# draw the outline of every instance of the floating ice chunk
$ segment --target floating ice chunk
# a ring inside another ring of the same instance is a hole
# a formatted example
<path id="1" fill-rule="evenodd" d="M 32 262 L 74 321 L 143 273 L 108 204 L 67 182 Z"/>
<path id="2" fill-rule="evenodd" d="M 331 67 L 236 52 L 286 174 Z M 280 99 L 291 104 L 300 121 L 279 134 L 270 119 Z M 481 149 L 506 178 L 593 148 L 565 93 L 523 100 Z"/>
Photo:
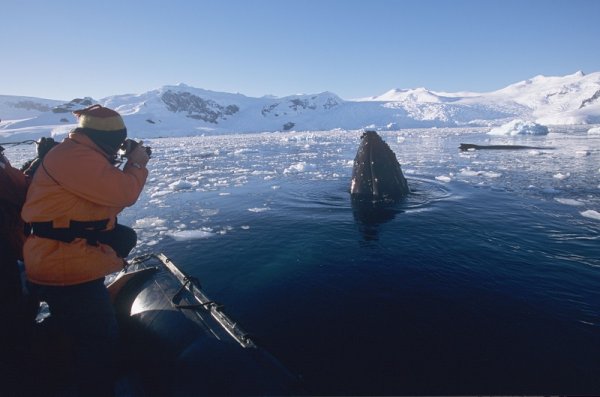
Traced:
<path id="1" fill-rule="evenodd" d="M 512 136 L 521 135 L 546 135 L 550 132 L 546 126 L 529 121 L 519 120 L 521 119 L 516 119 L 501 126 L 491 129 L 488 134 L 493 135 L 508 135 Z"/>
<path id="2" fill-rule="evenodd" d="M 206 152 L 200 152 L 198 155 L 199 158 L 208 158 L 217 156 L 221 153 L 220 152 L 217 148 L 217 150 Z"/>
<path id="3" fill-rule="evenodd" d="M 573 206 L 580 206 L 584 205 L 584 203 L 580 201 L 574 199 L 562 198 L 555 198 L 555 202 L 556 201 L 562 204 Z"/>
<path id="4" fill-rule="evenodd" d="M 532 150 L 528 151 L 528 154 L 532 156 L 537 156 L 542 154 L 543 153 L 538 150 Z"/>
<path id="5" fill-rule="evenodd" d="M 490 178 L 497 178 L 501 176 L 502 174 L 497 172 L 489 171 L 483 171 L 479 173 L 481 174 L 480 175 Z"/>
<path id="6" fill-rule="evenodd" d="M 468 167 L 460 170 L 460 174 L 461 176 L 470 177 L 481 176 L 489 178 L 497 178 L 501 176 L 502 174 L 497 172 L 491 171 L 477 171 L 473 170 Z"/>
<path id="7" fill-rule="evenodd" d="M 270 210 L 270 208 L 268 207 L 257 207 L 253 208 L 249 208 L 248 211 L 256 213 L 264 212 Z"/>
<path id="8" fill-rule="evenodd" d="M 600 213 L 594 210 L 587 210 L 580 213 L 584 217 L 600 221 Z"/>
<path id="9" fill-rule="evenodd" d="M 225 235 L 226 234 L 230 231 L 234 229 L 233 228 L 232 226 L 226 226 L 217 232 L 217 233 L 221 235 Z"/>
<path id="10" fill-rule="evenodd" d="M 293 173 L 297 173 L 304 172 L 316 169 L 316 166 L 313 164 L 309 164 L 305 162 L 301 162 L 294 164 L 284 170 L 284 174 Z"/>
<path id="11" fill-rule="evenodd" d="M 253 149 L 245 148 L 241 148 L 236 150 L 232 153 L 235 155 L 239 155 L 249 153 L 257 153 L 258 151 Z"/>
<path id="12" fill-rule="evenodd" d="M 208 217 L 217 215 L 221 211 L 218 209 L 200 209 L 199 212 L 202 216 L 204 216 Z"/>
<path id="13" fill-rule="evenodd" d="M 255 170 L 249 173 L 252 175 L 268 175 L 268 176 L 276 174 L 277 173 L 273 171 L 261 170 Z"/>
<path id="14" fill-rule="evenodd" d="M 480 172 L 472 170 L 469 168 L 464 168 L 460 170 L 460 175 L 469 177 L 472 176 L 478 176 Z"/>
<path id="15" fill-rule="evenodd" d="M 440 175 L 442 176 L 436 176 L 435 179 L 442 182 L 449 182 L 453 179 L 451 177 L 444 175 Z"/>
<path id="16" fill-rule="evenodd" d="M 590 151 L 586 150 L 577 150 L 576 152 L 576 156 L 578 157 L 582 157 L 589 156 L 591 154 Z"/>
<path id="17" fill-rule="evenodd" d="M 177 241 L 182 241 L 198 239 L 202 239 L 211 237 L 215 235 L 210 228 L 205 228 L 201 229 L 191 230 L 173 231 L 166 234 L 171 237 Z"/>
<path id="18" fill-rule="evenodd" d="M 559 173 L 553 175 L 553 178 L 560 180 L 564 180 L 570 177 L 570 172 L 568 172 L 565 174 L 563 174 L 559 172 Z"/>
<path id="19" fill-rule="evenodd" d="M 142 229 L 147 228 L 151 228 L 162 227 L 165 225 L 166 221 L 167 220 L 156 217 L 145 217 L 147 218 L 137 219 L 134 224 L 133 227 L 134 228 Z"/>
<path id="20" fill-rule="evenodd" d="M 590 135 L 600 135 L 600 127 L 594 127 L 592 128 L 591 128 L 586 132 Z"/>
<path id="21" fill-rule="evenodd" d="M 153 198 L 164 196 L 169 194 L 173 192 L 170 191 L 162 190 L 158 191 L 157 191 L 151 194 L 150 197 Z"/>
<path id="22" fill-rule="evenodd" d="M 248 225 L 243 225 L 242 224 L 241 229 L 245 230 L 249 230 L 250 228 L 250 226 Z"/>
<path id="23" fill-rule="evenodd" d="M 169 188 L 173 190 L 174 191 L 183 190 L 192 188 L 193 184 L 185 180 L 179 180 L 170 184 L 169 183 Z"/>

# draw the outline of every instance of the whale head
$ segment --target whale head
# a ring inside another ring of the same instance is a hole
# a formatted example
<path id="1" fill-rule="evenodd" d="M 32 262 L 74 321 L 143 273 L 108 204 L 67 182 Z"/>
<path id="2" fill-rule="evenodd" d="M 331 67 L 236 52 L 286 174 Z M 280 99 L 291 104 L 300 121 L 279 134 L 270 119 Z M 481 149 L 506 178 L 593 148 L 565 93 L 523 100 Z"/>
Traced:
<path id="1" fill-rule="evenodd" d="M 410 193 L 407 181 L 402 172 L 401 167 L 394 153 L 385 141 L 374 131 L 365 131 L 361 137 L 361 141 L 354 161 L 350 191 L 352 199 L 364 202 L 396 202 Z"/>

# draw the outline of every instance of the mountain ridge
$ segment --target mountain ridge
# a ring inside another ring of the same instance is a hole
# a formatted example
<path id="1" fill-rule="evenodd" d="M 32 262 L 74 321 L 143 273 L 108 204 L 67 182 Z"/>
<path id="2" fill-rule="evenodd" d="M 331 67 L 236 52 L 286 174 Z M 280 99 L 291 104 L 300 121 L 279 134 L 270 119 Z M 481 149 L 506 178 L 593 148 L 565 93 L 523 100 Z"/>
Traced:
<path id="1" fill-rule="evenodd" d="M 299 94 L 282 97 L 249 97 L 239 93 L 216 92 L 183 84 L 167 85 L 139 94 L 119 94 L 97 100 L 89 97 L 76 98 L 68 102 L 41 98 L 0 95 L 0 137 L 16 136 L 34 138 L 42 134 L 54 136 L 65 134 L 77 124 L 72 111 L 96 103 L 115 109 L 123 115 L 131 137 L 149 137 L 304 130 L 357 129 L 365 128 L 384 129 L 450 127 L 492 127 L 517 118 L 549 125 L 572 124 L 600 124 L 600 72 L 585 74 L 580 71 L 566 76 L 536 76 L 491 92 L 437 92 L 422 87 L 411 89 L 392 89 L 380 95 L 346 101 L 328 90 L 317 94 Z"/>

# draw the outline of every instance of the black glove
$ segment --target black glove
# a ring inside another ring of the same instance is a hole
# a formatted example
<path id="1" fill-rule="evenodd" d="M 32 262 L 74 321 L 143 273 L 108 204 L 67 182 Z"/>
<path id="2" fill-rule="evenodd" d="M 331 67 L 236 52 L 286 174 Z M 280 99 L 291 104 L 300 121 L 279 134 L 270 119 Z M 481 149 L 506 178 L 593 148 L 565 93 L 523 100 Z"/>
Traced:
<path id="1" fill-rule="evenodd" d="M 50 137 L 51 138 L 42 137 L 36 142 L 37 146 L 37 150 L 38 158 L 42 159 L 46 155 L 48 151 L 58 144 L 54 139 Z"/>
<path id="2" fill-rule="evenodd" d="M 37 146 L 37 157 L 25 163 L 21 168 L 25 175 L 26 175 L 32 178 L 39 166 L 42 162 L 44 157 L 52 148 L 59 144 L 52 138 L 48 138 L 42 137 L 36 142 Z"/>

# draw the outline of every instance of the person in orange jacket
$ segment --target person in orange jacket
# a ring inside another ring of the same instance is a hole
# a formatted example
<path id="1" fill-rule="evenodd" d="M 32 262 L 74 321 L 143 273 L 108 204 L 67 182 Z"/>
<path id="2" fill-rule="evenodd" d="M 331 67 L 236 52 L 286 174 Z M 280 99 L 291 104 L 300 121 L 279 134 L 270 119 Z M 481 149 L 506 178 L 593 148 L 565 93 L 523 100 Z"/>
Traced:
<path id="1" fill-rule="evenodd" d="M 3 153 L 4 148 L 0 147 L 0 312 L 2 316 L 2 336 L 0 343 L 0 394 L 6 393 L 11 395 L 21 387 L 22 378 L 21 374 L 24 368 L 23 357 L 26 349 L 29 326 L 33 321 L 34 305 L 28 310 L 28 300 L 23 291 L 18 261 L 22 259 L 22 249 L 25 238 L 24 224 L 20 216 L 20 212 L 25 199 L 29 179 L 20 171 L 12 166 Z M 30 311 L 33 316 L 28 316 Z"/>
<path id="2" fill-rule="evenodd" d="M 3 337 L 0 342 L 0 395 L 21 395 L 26 378 L 24 374 L 28 372 L 28 359 L 32 353 L 32 341 L 34 320 L 39 310 L 39 301 L 24 288 L 20 263 L 23 259 L 22 251 L 28 229 L 24 223 L 20 215 L 30 181 L 36 170 L 36 164 L 40 164 L 46 152 L 56 144 L 53 139 L 42 137 L 37 142 L 37 157 L 27 162 L 19 169 L 14 168 L 4 154 L 4 148 L 0 145 L 0 310 L 3 320 Z"/>
<path id="3" fill-rule="evenodd" d="M 117 223 L 117 215 L 126 207 L 134 205 L 142 191 L 148 175 L 146 165 L 149 160 L 148 148 L 139 143 L 127 156 L 127 161 L 122 170 L 114 165 L 118 150 L 127 137 L 127 131 L 122 118 L 116 111 L 97 105 L 73 113 L 78 117 L 78 125 L 63 142 L 53 148 L 47 153 L 32 180 L 22 212 L 22 218 L 33 227 L 23 249 L 26 275 L 33 291 L 44 301 L 48 303 L 53 321 L 57 322 L 72 346 L 77 393 L 84 395 L 113 395 L 110 369 L 113 363 L 118 334 L 115 313 L 103 280 L 106 275 L 122 269 L 127 252 L 117 246 L 122 236 L 116 233 L 123 230 Z"/>
<path id="4" fill-rule="evenodd" d="M 0 244 L 2 251 L 1 259 L 3 272 L 8 270 L 9 266 L 5 266 L 5 263 L 16 263 L 16 261 L 22 259 L 22 249 L 25 239 L 24 228 L 24 224 L 20 216 L 21 209 L 25 200 L 28 184 L 28 179 L 25 174 L 12 166 L 9 161 L 4 155 L 2 150 L 0 150 L 0 187 L 0 201 L 2 204 L 0 207 Z M 6 289 L 2 288 L 2 294 L 7 293 Z"/>

